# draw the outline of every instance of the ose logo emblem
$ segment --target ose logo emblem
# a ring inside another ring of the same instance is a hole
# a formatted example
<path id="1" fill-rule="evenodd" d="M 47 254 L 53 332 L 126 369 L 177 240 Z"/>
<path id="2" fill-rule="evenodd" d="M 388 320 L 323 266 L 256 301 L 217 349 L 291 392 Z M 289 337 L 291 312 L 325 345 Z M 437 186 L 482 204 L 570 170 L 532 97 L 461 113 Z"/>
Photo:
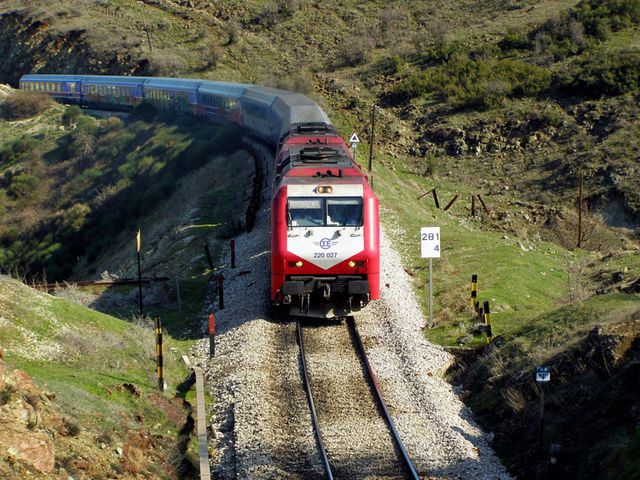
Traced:
<path id="1" fill-rule="evenodd" d="M 320 240 L 319 244 L 322 249 L 328 249 L 330 248 L 332 244 L 331 240 L 327 238 L 324 238 Z"/>

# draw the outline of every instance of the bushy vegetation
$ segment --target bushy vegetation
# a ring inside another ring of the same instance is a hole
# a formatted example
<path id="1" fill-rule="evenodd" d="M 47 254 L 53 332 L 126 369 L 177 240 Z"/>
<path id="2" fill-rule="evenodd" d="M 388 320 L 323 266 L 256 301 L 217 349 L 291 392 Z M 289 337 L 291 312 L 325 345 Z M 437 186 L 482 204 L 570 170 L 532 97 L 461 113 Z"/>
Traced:
<path id="1" fill-rule="evenodd" d="M 410 98 L 435 93 L 452 106 L 457 108 L 480 107 L 488 108 L 497 106 L 506 97 L 536 96 L 550 86 L 551 74 L 547 69 L 517 60 L 472 59 L 466 54 L 459 53 L 453 56 L 443 64 L 410 76 L 399 84 L 394 90 L 394 94 L 401 98 Z"/>
<path id="2" fill-rule="evenodd" d="M 571 92 L 578 91 L 585 95 L 595 97 L 624 94 L 630 92 L 637 92 L 640 88 L 640 50 L 596 51 L 575 64 L 573 70 L 561 77 L 563 85 Z"/>
<path id="3" fill-rule="evenodd" d="M 32 117 L 42 112 L 54 104 L 52 100 L 48 95 L 42 93 L 14 91 L 7 96 L 0 108 L 0 112 L 3 118 L 10 120 L 18 120 Z"/>
<path id="4" fill-rule="evenodd" d="M 640 23 L 640 0 L 583 0 L 573 8 L 555 15 L 550 18 L 540 27 L 526 34 L 511 28 L 498 45 L 505 51 L 517 49 L 534 49 L 538 55 L 550 55 L 556 60 L 580 54 L 596 45 L 598 41 L 606 40 L 614 32 L 636 26 Z"/>
<path id="5" fill-rule="evenodd" d="M 62 123 L 70 129 L 58 138 L 53 147 L 42 154 L 42 161 L 50 165 L 50 169 L 44 168 L 30 159 L 36 153 L 36 143 L 24 136 L 0 145 L 0 160 L 5 172 L 0 188 L 4 223 L 0 229 L 0 263 L 5 271 L 41 272 L 45 269 L 48 280 L 59 280 L 69 275 L 78 258 L 86 255 L 89 261 L 94 261 L 123 229 L 134 229 L 137 221 L 171 195 L 180 178 L 203 165 L 217 155 L 235 151 L 241 142 L 236 129 L 218 127 L 190 118 L 175 119 L 151 118 L 153 110 L 142 107 L 138 110 L 150 123 L 143 121 L 135 114 L 126 120 L 111 118 L 99 121 L 83 114 L 73 107 L 68 107 L 62 116 Z M 16 172 L 8 167 L 18 163 L 22 166 Z M 28 205 L 33 205 L 33 211 L 28 210 Z"/>

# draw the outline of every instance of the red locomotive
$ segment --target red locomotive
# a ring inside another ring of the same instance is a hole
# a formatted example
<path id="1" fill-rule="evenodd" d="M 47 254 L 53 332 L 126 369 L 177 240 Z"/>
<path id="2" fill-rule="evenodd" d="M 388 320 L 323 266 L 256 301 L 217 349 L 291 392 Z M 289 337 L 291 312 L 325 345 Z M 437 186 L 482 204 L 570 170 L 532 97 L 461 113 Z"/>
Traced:
<path id="1" fill-rule="evenodd" d="M 292 315 L 328 318 L 349 315 L 380 296 L 379 229 L 378 201 L 359 165 L 354 162 L 346 144 L 333 128 L 326 125 L 300 125 L 291 129 L 281 142 L 276 157 L 276 170 L 271 210 L 271 298 L 276 305 L 289 306 Z"/>

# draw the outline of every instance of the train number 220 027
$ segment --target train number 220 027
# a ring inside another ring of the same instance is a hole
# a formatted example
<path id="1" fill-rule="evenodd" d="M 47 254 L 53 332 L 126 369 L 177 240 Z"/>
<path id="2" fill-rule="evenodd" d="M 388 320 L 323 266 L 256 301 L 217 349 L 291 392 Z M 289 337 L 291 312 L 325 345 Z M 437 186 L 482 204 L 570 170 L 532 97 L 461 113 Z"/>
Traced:
<path id="1" fill-rule="evenodd" d="M 313 258 L 336 258 L 337 256 L 337 252 L 314 252 L 313 254 Z"/>

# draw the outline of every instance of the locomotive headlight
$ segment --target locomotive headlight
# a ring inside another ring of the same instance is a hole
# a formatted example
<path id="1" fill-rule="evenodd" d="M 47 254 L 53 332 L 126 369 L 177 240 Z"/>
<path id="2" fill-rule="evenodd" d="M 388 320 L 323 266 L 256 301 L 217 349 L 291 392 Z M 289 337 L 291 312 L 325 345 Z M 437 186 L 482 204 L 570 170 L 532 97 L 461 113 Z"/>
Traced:
<path id="1" fill-rule="evenodd" d="M 351 259 L 348 263 L 349 267 L 354 268 L 356 266 L 356 262 L 352 260 Z"/>
<path id="2" fill-rule="evenodd" d="M 300 260 L 296 262 L 295 265 L 295 266 L 299 268 L 303 266 L 303 262 Z"/>
<path id="3" fill-rule="evenodd" d="M 318 186 L 316 190 L 317 193 L 332 193 L 332 187 L 330 186 Z"/>

